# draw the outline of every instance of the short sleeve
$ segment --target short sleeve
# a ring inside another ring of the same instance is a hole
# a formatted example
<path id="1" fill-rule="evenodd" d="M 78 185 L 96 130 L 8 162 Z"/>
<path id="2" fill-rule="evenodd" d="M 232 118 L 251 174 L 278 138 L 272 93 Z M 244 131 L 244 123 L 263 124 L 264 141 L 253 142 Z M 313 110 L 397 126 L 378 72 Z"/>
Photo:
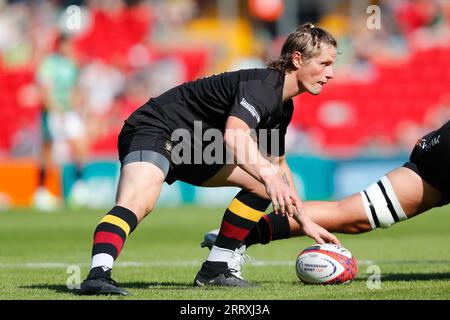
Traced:
<path id="1" fill-rule="evenodd" d="M 244 81 L 239 83 L 239 87 L 237 88 L 235 98 L 230 110 L 229 116 L 234 116 L 244 121 L 251 129 L 255 129 L 261 121 L 269 115 L 272 109 L 270 101 L 275 100 L 271 96 L 272 92 L 265 86 L 264 86 L 260 80 L 253 80 L 249 81 Z"/>
<path id="2" fill-rule="evenodd" d="M 285 138 L 287 131 L 287 129 L 291 121 L 293 114 L 293 104 L 292 99 L 283 104 L 284 113 L 279 128 L 268 130 L 267 135 L 268 133 L 267 142 L 267 148 L 266 152 L 273 156 L 280 157 L 285 155 Z M 276 145 L 271 144 L 276 142 Z"/>

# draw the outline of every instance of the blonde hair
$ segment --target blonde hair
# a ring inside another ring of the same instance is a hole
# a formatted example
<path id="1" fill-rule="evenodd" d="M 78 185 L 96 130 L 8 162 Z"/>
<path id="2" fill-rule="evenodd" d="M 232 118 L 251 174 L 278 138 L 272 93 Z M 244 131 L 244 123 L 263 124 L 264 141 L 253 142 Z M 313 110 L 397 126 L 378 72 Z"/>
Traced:
<path id="1" fill-rule="evenodd" d="M 280 56 L 278 58 L 270 60 L 267 64 L 268 68 L 280 71 L 282 73 L 296 69 L 292 62 L 292 54 L 296 51 L 300 52 L 303 60 L 306 61 L 318 55 L 323 45 L 329 45 L 337 47 L 337 42 L 333 36 L 322 28 L 316 27 L 310 23 L 306 23 L 290 33 L 283 45 Z"/>

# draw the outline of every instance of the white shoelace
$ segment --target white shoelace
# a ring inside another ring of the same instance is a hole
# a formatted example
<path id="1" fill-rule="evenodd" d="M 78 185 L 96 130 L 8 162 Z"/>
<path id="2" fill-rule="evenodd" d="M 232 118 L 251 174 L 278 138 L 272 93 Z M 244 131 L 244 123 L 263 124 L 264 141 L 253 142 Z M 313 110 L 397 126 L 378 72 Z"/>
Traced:
<path id="1" fill-rule="evenodd" d="M 256 261 L 255 260 L 255 259 L 245 253 L 246 249 L 246 245 L 242 245 L 242 246 L 236 249 L 228 262 L 228 267 L 229 269 L 233 269 L 233 274 L 237 277 L 243 280 L 243 278 L 241 274 L 242 265 Z"/>

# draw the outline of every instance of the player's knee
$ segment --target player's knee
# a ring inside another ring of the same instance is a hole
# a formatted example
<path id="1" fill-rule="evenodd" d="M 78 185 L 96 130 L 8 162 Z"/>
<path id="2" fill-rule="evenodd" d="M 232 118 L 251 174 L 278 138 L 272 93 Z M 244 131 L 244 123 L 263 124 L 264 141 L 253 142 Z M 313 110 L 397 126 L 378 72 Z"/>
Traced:
<path id="1" fill-rule="evenodd" d="M 140 221 L 148 215 L 154 208 L 154 203 L 142 197 L 140 197 L 136 195 L 137 196 L 131 197 L 123 197 L 118 199 L 117 201 L 117 205 L 122 206 L 129 209 L 130 210 L 137 216 L 138 221 Z"/>
<path id="2" fill-rule="evenodd" d="M 378 182 L 373 184 L 360 193 L 363 203 L 365 212 L 367 216 L 371 229 L 379 228 L 387 228 L 396 223 L 408 219 L 395 193 L 389 180 L 385 175 Z"/>

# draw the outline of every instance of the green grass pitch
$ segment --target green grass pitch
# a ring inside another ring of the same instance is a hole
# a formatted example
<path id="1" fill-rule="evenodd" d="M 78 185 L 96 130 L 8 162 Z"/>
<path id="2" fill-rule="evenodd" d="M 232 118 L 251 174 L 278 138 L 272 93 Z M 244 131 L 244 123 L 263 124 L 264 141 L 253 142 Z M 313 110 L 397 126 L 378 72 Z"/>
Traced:
<path id="1" fill-rule="evenodd" d="M 74 284 L 80 276 L 82 281 L 88 272 L 93 230 L 105 212 L 92 210 L 65 211 L 46 213 L 29 210 L 16 210 L 0 211 L 0 299 L 140 299 L 155 300 L 202 299 L 215 300 L 242 299 L 281 300 L 324 299 L 450 299 L 450 206 L 439 208 L 385 230 L 379 230 L 359 235 L 340 235 L 340 240 L 358 259 L 359 269 L 357 278 L 352 284 L 337 286 L 306 286 L 297 279 L 294 268 L 294 262 L 299 251 L 314 242 L 306 237 L 277 241 L 265 246 L 255 245 L 247 251 L 257 261 L 244 266 L 243 274 L 249 280 L 257 282 L 262 286 L 253 289 L 195 288 L 191 286 L 195 275 L 208 253 L 206 249 L 199 246 L 204 233 L 219 226 L 223 209 L 190 207 L 157 209 L 140 225 L 127 241 L 121 255 L 116 263 L 113 276 L 118 283 L 133 294 L 129 297 L 91 297 L 79 296 L 67 288 L 67 283 Z M 375 272 L 379 269 L 381 282 L 377 283 Z"/>

